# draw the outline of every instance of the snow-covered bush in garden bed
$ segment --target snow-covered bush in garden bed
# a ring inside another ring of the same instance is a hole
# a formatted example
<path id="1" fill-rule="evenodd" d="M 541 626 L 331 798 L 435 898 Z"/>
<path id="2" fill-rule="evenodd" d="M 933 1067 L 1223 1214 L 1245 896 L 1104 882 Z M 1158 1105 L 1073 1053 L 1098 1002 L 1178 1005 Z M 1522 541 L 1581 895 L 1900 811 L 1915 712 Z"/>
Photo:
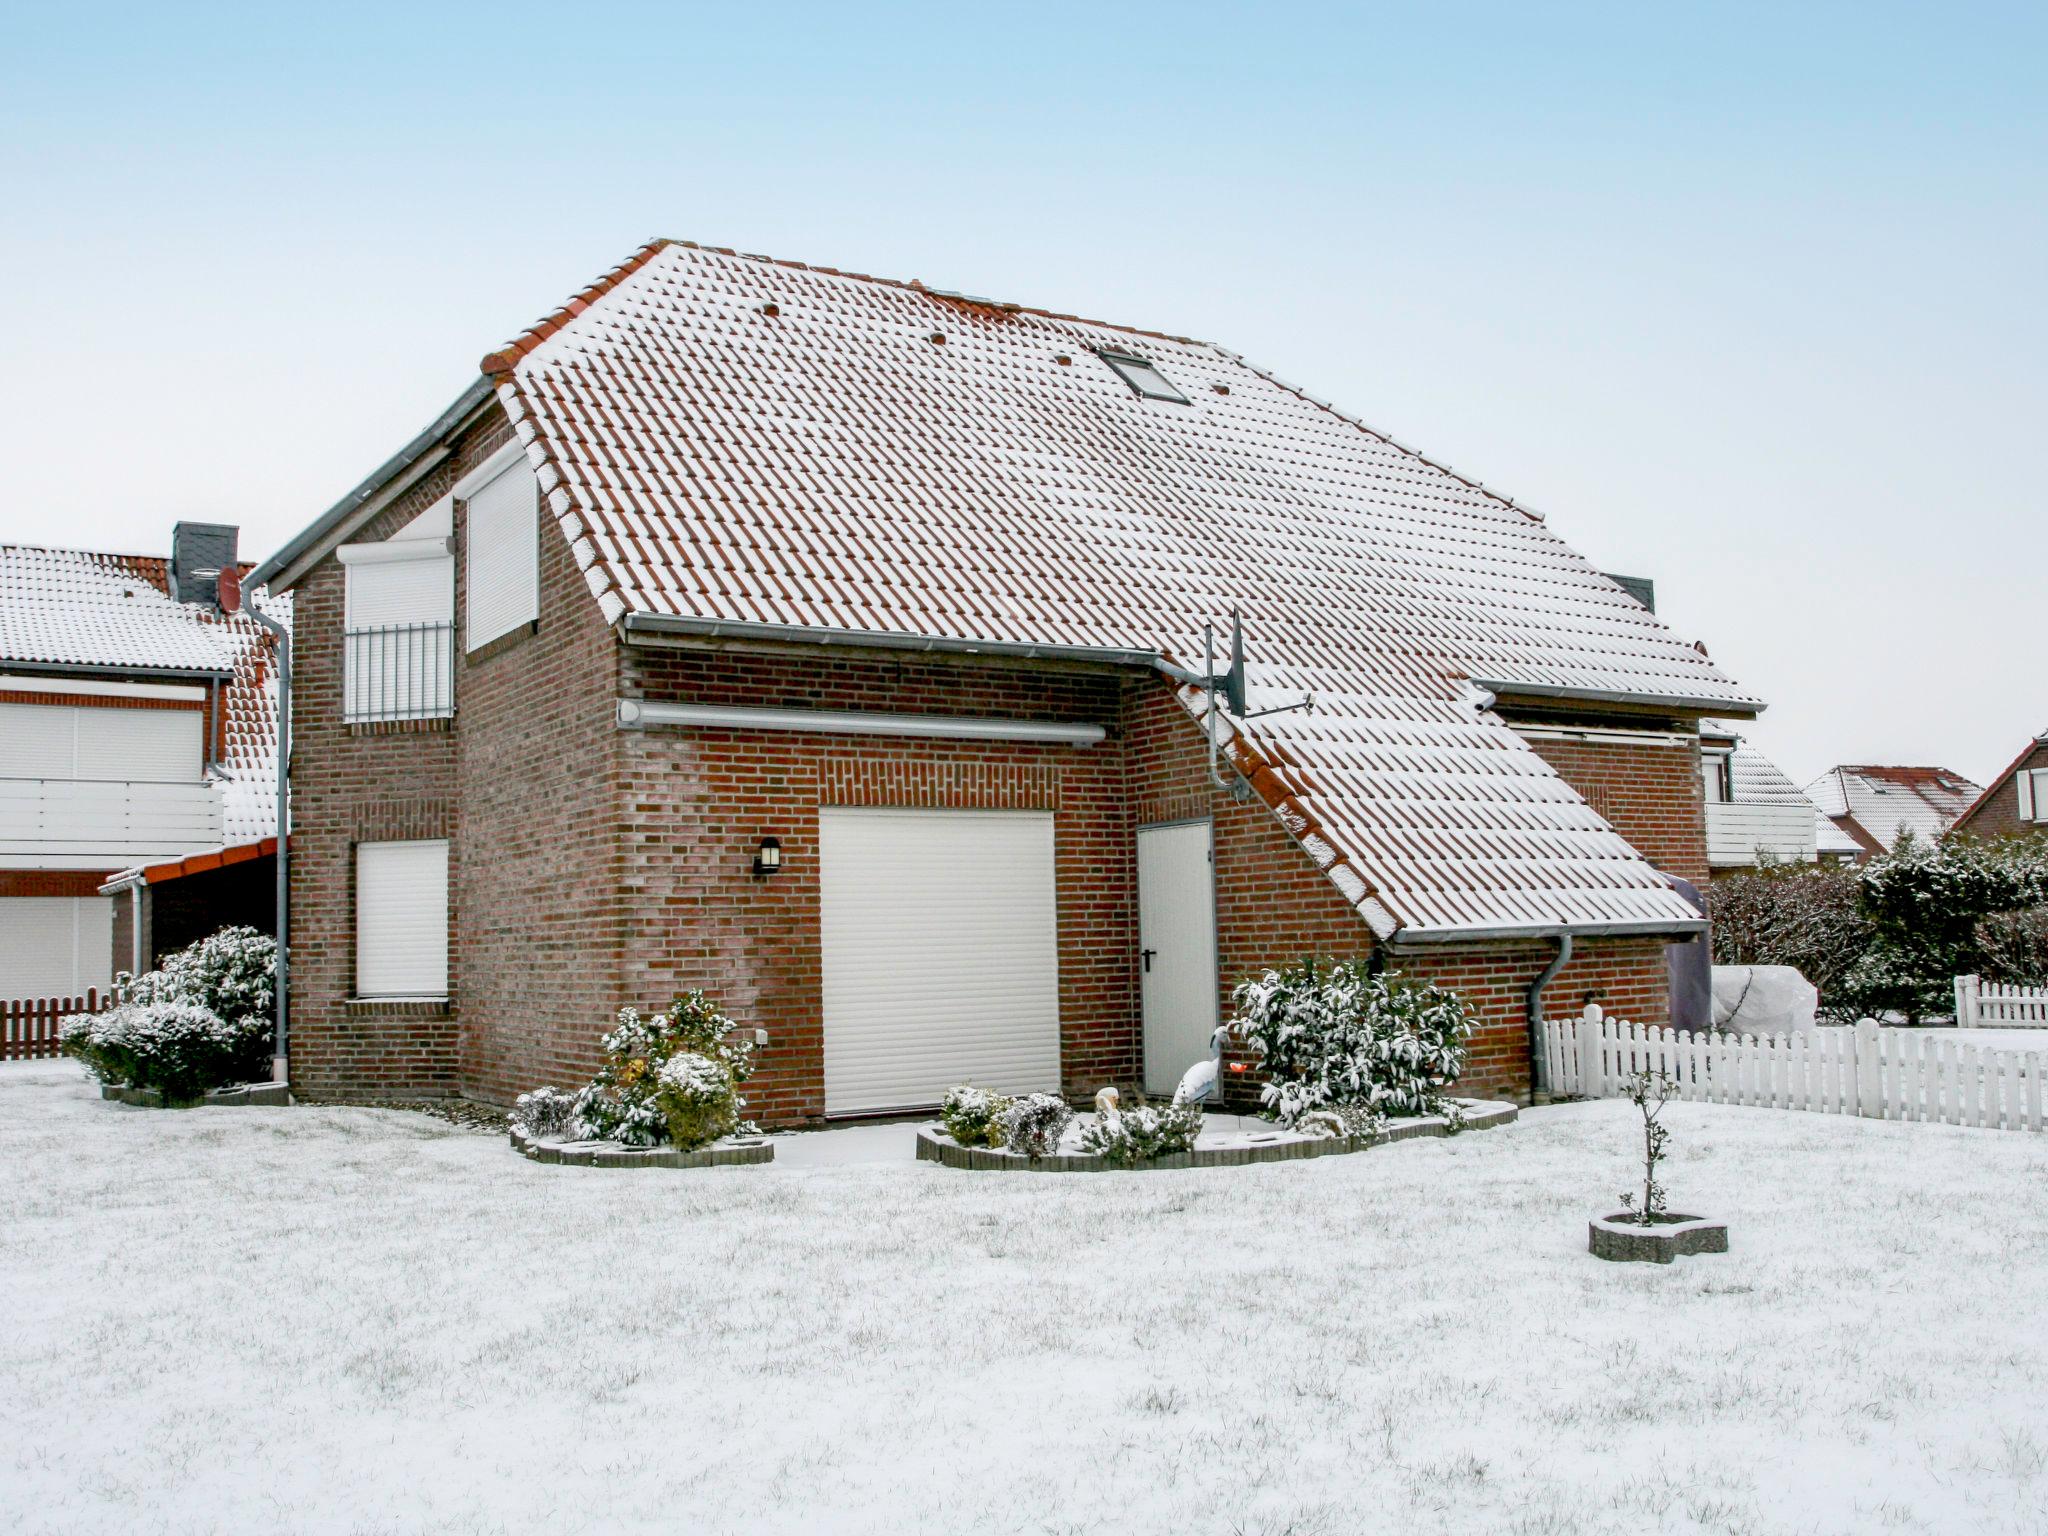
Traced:
<path id="1" fill-rule="evenodd" d="M 1128 1166 L 1192 1149 L 1202 1131 L 1204 1115 L 1200 1105 L 1174 1102 L 1160 1105 L 1139 1104 L 1099 1116 L 1081 1131 L 1080 1149 L 1117 1165 Z"/>
<path id="2" fill-rule="evenodd" d="M 511 1121 L 528 1135 L 541 1140 L 562 1140 L 574 1135 L 576 1095 L 549 1087 L 541 1087 L 518 1097 L 510 1114 Z"/>
<path id="3" fill-rule="evenodd" d="M 999 1118 L 1003 1145 L 1009 1150 L 1033 1158 L 1048 1156 L 1057 1151 L 1062 1137 L 1074 1118 L 1072 1109 L 1058 1096 L 1046 1093 L 1036 1093 L 1010 1102 Z"/>
<path id="4" fill-rule="evenodd" d="M 60 1022 L 60 1045 L 104 1083 L 157 1092 L 170 1103 L 195 1101 L 210 1090 L 269 1079 L 271 1072 L 276 945 L 272 938 L 248 927 L 227 928 L 165 958 L 155 972 L 117 978 L 119 1003 L 100 1014 L 73 1014 Z"/>
<path id="5" fill-rule="evenodd" d="M 247 1083 L 268 1075 L 270 1059 L 270 1020 L 250 1017 L 229 1021 L 195 1002 L 169 1001 L 119 1005 L 101 1014 L 73 1014 L 60 1022 L 60 1039 L 63 1049 L 84 1063 L 101 1082 L 157 1092 L 169 1103 L 195 1101 L 212 1089 Z"/>
<path id="6" fill-rule="evenodd" d="M 1004 1145 L 1003 1117 L 1014 1102 L 1009 1096 L 973 1086 L 961 1085 L 948 1089 L 943 1101 L 940 1114 L 941 1122 L 948 1135 L 960 1145 L 1000 1148 Z"/>
<path id="7" fill-rule="evenodd" d="M 665 1011 L 645 1017 L 632 1007 L 622 1009 L 602 1044 L 606 1060 L 593 1081 L 576 1095 L 573 1107 L 574 1130 L 584 1139 L 616 1141 L 628 1147 L 650 1147 L 669 1142 L 690 1151 L 742 1128 L 740 1118 L 745 1102 L 736 1089 L 753 1074 L 752 1044 L 734 1035 L 735 1025 L 700 990 L 681 995 Z"/>
<path id="8" fill-rule="evenodd" d="M 1308 961 L 1247 980 L 1235 987 L 1233 1029 L 1254 1047 L 1267 1078 L 1261 1100 L 1284 1123 L 1292 1125 L 1305 1113 L 1325 1106 L 1357 1104 L 1394 1116 L 1439 1113 L 1446 1090 L 1461 1075 L 1472 1024 L 1467 1007 L 1457 993 L 1352 961 L 1324 964 Z"/>

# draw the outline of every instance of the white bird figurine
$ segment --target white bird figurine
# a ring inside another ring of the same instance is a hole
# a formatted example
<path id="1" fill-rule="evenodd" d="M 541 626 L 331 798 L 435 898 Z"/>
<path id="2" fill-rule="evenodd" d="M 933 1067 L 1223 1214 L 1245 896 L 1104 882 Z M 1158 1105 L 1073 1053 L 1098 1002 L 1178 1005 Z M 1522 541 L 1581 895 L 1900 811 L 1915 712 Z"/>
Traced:
<path id="1" fill-rule="evenodd" d="M 1098 1121 L 1111 1131 L 1115 1131 L 1120 1125 L 1119 1094 L 1115 1086 L 1105 1086 L 1095 1095 L 1094 1102 Z"/>
<path id="2" fill-rule="evenodd" d="M 1175 1104 L 1191 1104 L 1203 1102 L 1216 1096 L 1219 1088 L 1222 1050 L 1228 1031 L 1228 1025 L 1219 1025 L 1211 1036 L 1211 1051 L 1207 1060 L 1196 1063 L 1183 1076 L 1172 1098 Z"/>

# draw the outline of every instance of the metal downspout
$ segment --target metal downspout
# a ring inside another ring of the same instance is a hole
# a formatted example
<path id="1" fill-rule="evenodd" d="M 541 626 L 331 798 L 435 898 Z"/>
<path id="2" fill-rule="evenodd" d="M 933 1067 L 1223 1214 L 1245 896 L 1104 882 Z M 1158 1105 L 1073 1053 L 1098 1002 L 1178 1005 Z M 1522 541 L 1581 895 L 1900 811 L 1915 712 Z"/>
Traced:
<path id="1" fill-rule="evenodd" d="M 278 648 L 277 765 L 276 804 L 276 894 L 275 898 L 276 958 L 275 1080 L 289 1083 L 288 1004 L 288 914 L 289 892 L 288 816 L 288 775 L 290 748 L 291 689 L 291 632 L 249 601 L 246 611 L 276 637 Z"/>
<path id="2" fill-rule="evenodd" d="M 1568 931 L 1557 934 L 1557 951 L 1545 968 L 1530 985 L 1527 996 L 1531 1086 L 1531 1100 L 1549 1091 L 1546 1056 L 1542 1046 L 1542 1031 L 1544 1020 L 1542 991 L 1570 960 L 1573 953 L 1573 935 Z"/>

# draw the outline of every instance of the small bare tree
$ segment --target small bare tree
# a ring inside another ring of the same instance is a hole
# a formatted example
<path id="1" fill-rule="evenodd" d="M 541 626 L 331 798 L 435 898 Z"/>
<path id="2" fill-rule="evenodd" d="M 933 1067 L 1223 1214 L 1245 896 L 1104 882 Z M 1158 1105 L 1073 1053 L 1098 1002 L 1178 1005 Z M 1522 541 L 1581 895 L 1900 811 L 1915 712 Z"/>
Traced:
<path id="1" fill-rule="evenodd" d="M 1643 1070 L 1634 1074 L 1628 1096 L 1642 1114 L 1644 1126 L 1644 1180 L 1638 1209 L 1636 1193 L 1626 1192 L 1619 1195 L 1625 1210 L 1631 1213 L 1639 1224 L 1649 1226 L 1666 1212 L 1666 1190 L 1656 1179 L 1657 1166 L 1663 1156 L 1669 1133 L 1660 1122 L 1661 1111 L 1677 1093 L 1677 1086 L 1669 1076 L 1661 1071 Z"/>

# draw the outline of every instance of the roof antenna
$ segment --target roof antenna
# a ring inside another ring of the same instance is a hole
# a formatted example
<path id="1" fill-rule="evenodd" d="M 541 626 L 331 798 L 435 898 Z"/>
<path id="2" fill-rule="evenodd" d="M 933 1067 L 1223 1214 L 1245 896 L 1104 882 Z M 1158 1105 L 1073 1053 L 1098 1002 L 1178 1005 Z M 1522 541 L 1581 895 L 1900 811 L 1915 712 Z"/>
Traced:
<path id="1" fill-rule="evenodd" d="M 1205 690 L 1209 698 L 1204 724 L 1209 743 L 1209 772 L 1212 783 L 1242 803 L 1250 798 L 1250 786 L 1239 773 L 1227 781 L 1219 772 L 1218 714 L 1223 708 L 1240 721 L 1281 713 L 1314 708 L 1313 693 L 1305 693 L 1300 699 L 1259 710 L 1248 709 L 1245 648 L 1241 611 L 1233 607 L 1230 643 L 1230 667 L 1220 675 L 1216 669 L 1216 637 L 1214 624 L 1204 625 L 1205 653 Z"/>

